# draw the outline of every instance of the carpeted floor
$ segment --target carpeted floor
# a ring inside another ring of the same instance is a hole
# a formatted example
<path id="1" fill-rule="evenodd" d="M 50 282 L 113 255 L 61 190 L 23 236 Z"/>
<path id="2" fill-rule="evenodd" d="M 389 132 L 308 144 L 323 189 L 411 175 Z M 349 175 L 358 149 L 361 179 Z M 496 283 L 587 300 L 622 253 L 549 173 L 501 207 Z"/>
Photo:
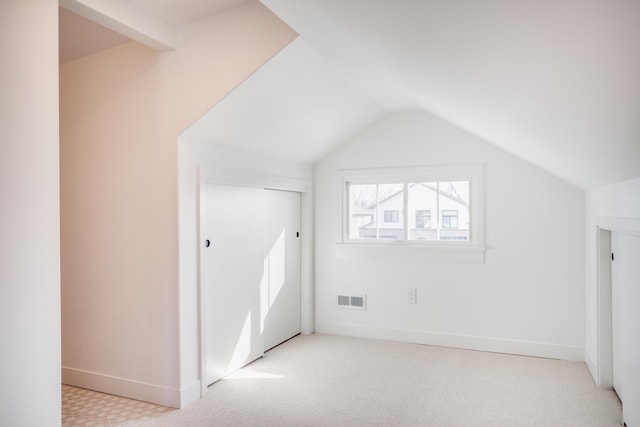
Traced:
<path id="1" fill-rule="evenodd" d="M 575 426 L 612 427 L 621 425 L 621 405 L 614 391 L 597 389 L 583 363 L 507 355 L 401 343 L 315 334 L 311 336 L 299 336 L 268 352 L 265 357 L 211 386 L 206 397 L 180 411 L 165 409 L 138 422 L 143 426 L 454 426 Z M 139 425 L 135 424 L 101 424 L 97 418 L 95 425 Z"/>

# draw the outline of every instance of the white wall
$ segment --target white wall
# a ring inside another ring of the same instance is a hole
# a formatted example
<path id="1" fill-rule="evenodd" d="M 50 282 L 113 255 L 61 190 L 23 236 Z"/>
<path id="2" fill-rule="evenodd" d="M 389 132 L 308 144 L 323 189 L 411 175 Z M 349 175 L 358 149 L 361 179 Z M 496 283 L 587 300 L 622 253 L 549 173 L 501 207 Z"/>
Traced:
<path id="1" fill-rule="evenodd" d="M 417 112 L 404 112 L 389 115 L 366 129 L 316 165 L 315 173 L 316 239 L 316 306 L 318 331 L 452 346 L 581 360 L 584 353 L 584 195 L 583 191 L 429 114 Z M 341 196 L 340 169 L 471 163 L 485 163 L 485 227 L 486 261 L 480 264 L 438 263 L 414 259 L 405 262 L 392 247 L 376 259 L 358 256 L 336 259 L 336 244 L 341 241 Z M 345 291 L 367 293 L 367 311 L 339 309 L 335 307 L 336 294 Z M 418 302 L 415 306 L 407 304 L 407 288 L 417 288 Z"/>
<path id="2" fill-rule="evenodd" d="M 192 279 L 183 281 L 179 270 L 178 221 L 178 136 L 207 110 L 295 37 L 294 33 L 258 2 L 248 2 L 182 27 L 180 49 L 160 54 L 133 42 L 101 53 L 66 63 L 61 67 L 61 128 L 62 342 L 63 381 L 171 406 L 183 406 L 199 396 L 197 295 Z"/>
<path id="3" fill-rule="evenodd" d="M 632 180 L 611 185 L 603 186 L 588 190 L 586 194 L 586 301 L 586 351 L 585 358 L 593 375 L 597 377 L 598 354 L 597 347 L 597 323 L 598 319 L 597 282 L 597 224 L 600 218 L 616 218 L 640 220 L 640 177 Z"/>
<path id="4" fill-rule="evenodd" d="M 0 69 L 0 344 L 0 426 L 60 426 L 60 320 L 59 253 L 58 106 L 58 3 L 54 0 L 3 0 L 0 4 L 0 54 L 3 63 Z"/>

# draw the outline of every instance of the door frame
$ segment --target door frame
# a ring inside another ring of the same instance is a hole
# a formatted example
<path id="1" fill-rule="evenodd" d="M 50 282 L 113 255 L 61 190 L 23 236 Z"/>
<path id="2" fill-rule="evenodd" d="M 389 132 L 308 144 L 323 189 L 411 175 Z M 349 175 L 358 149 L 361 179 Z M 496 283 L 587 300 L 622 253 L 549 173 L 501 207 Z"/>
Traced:
<path id="1" fill-rule="evenodd" d="M 611 255 L 611 232 L 619 232 L 640 235 L 640 219 L 616 217 L 596 217 L 597 273 L 597 376 L 596 381 L 598 387 L 610 389 L 613 385 L 612 329 L 612 308 L 611 304 L 612 298 Z"/>
<path id="2" fill-rule="evenodd" d="M 198 170 L 199 179 L 197 215 L 198 233 L 198 296 L 199 314 L 198 318 L 199 338 L 199 360 L 201 397 L 207 396 L 208 388 L 206 379 L 207 347 L 206 295 L 203 264 L 204 224 L 206 216 L 206 184 L 231 185 L 276 190 L 289 191 L 300 193 L 300 252 L 301 294 L 301 333 L 306 336 L 315 332 L 314 298 L 312 250 L 313 246 L 313 198 L 311 181 L 272 175 L 242 172 L 199 165 Z"/>

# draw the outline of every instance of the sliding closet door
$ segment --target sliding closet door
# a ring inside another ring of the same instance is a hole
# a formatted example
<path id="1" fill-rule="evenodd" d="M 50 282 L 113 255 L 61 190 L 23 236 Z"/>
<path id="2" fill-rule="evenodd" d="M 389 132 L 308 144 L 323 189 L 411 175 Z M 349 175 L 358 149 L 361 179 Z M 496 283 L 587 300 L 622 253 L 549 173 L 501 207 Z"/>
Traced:
<path id="1" fill-rule="evenodd" d="M 205 246 L 203 250 L 204 291 L 206 300 L 207 372 L 207 383 L 211 384 L 231 372 L 260 357 L 263 353 L 264 346 L 260 332 L 261 325 L 260 310 L 260 289 L 263 261 L 263 189 L 209 184 L 206 188 L 205 210 L 206 214 L 204 238 L 209 241 L 209 247 Z"/>
<path id="2" fill-rule="evenodd" d="M 261 307 L 263 323 L 264 348 L 267 350 L 300 333 L 301 329 L 300 240 L 300 193 L 270 190 L 265 190 L 263 207 L 264 219 L 264 271 L 261 294 Z"/>

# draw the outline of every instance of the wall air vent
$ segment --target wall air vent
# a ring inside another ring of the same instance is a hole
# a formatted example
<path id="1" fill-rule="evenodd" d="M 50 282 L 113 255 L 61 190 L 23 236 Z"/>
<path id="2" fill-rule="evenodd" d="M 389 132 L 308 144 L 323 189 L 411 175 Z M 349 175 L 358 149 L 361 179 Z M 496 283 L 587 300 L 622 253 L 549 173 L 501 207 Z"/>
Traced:
<path id="1" fill-rule="evenodd" d="M 337 296 L 337 307 L 343 308 L 366 310 L 366 294 L 343 294 Z"/>

